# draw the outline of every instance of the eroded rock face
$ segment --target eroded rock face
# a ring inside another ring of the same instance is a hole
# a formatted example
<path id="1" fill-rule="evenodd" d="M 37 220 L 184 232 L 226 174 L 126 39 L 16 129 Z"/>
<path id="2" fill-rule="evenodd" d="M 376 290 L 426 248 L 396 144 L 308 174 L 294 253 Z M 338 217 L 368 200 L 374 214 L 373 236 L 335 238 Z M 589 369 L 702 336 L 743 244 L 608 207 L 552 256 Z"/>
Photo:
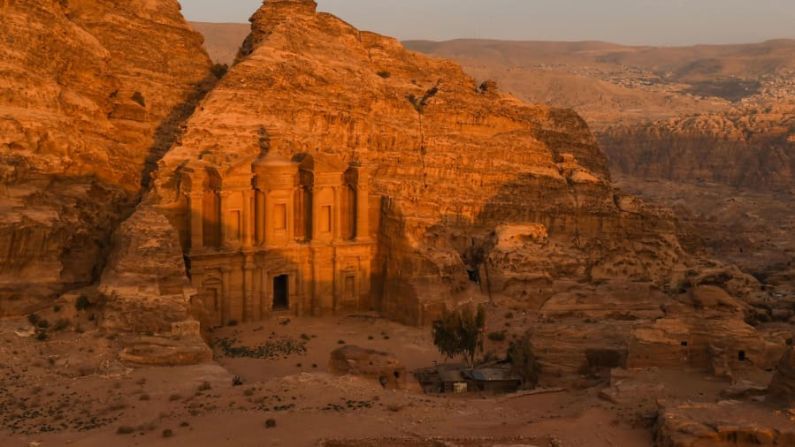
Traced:
<path id="1" fill-rule="evenodd" d="M 222 173 L 268 149 L 287 158 L 299 153 L 327 153 L 346 161 L 361 159 L 370 169 L 371 225 L 378 247 L 373 267 L 374 289 L 371 306 L 402 322 L 427 323 L 450 302 L 469 298 L 474 289 L 468 272 L 479 271 L 486 261 L 495 228 L 504 225 L 542 225 L 562 258 L 575 257 L 581 260 L 572 268 L 584 279 L 620 277 L 669 284 L 681 269 L 682 256 L 669 214 L 618 196 L 611 187 L 606 161 L 584 121 L 572 111 L 524 104 L 491 88 L 482 89 L 455 64 L 408 52 L 396 40 L 359 30 L 328 14 L 316 13 L 313 1 L 269 1 L 252 17 L 252 29 L 237 62 L 191 118 L 181 141 L 171 150 L 160 165 L 155 191 L 159 205 L 186 241 L 189 228 L 181 170 L 185 164 L 198 159 Z M 494 258 L 491 274 L 508 278 L 512 267 Z M 551 263 L 549 274 L 566 274 L 568 268 Z"/>
<path id="2" fill-rule="evenodd" d="M 774 375 L 768 390 L 769 395 L 771 400 L 777 401 L 791 405 L 795 402 L 795 349 L 791 345 L 786 351 L 778 364 Z"/>
<path id="3" fill-rule="evenodd" d="M 629 283 L 611 282 L 590 286 L 558 280 L 554 285 L 540 285 L 527 289 L 531 297 L 525 301 L 531 305 L 540 296 L 540 316 L 530 327 L 532 346 L 543 371 L 542 384 L 551 385 L 570 382 L 579 375 L 599 379 L 596 375 L 606 369 L 621 367 L 630 368 L 697 369 L 721 378 L 739 378 L 751 371 L 773 368 L 783 353 L 788 331 L 777 328 L 768 330 L 753 327 L 745 321 L 749 305 L 735 298 L 724 287 L 698 285 L 680 293 L 666 293 L 647 283 Z"/>
<path id="4" fill-rule="evenodd" d="M 25 311 L 39 299 L 46 299 L 74 286 L 85 285 L 98 277 L 109 237 L 115 226 L 130 212 L 141 185 L 148 158 L 156 159 L 171 144 L 177 122 L 188 110 L 197 88 L 209 72 L 209 61 L 201 46 L 202 38 L 185 24 L 177 1 L 16 0 L 0 2 L 0 57 L 5 65 L 0 77 L 0 271 L 0 315 Z"/>
<path id="5" fill-rule="evenodd" d="M 187 279 L 183 257 L 175 231 L 166 218 L 150 207 L 143 207 L 126 220 L 115 233 L 113 240 L 113 250 L 100 281 L 99 290 L 105 297 L 105 307 L 102 327 L 113 332 L 126 331 L 141 333 L 170 333 L 173 324 L 188 320 L 190 296 L 193 292 Z"/>
<path id="6" fill-rule="evenodd" d="M 678 117 L 652 123 L 615 125 L 600 132 L 600 141 L 608 152 L 612 166 L 620 172 L 643 178 L 657 178 L 678 181 L 717 183 L 760 190 L 791 191 L 795 182 L 795 137 L 795 105 L 774 103 L 770 106 L 737 108 L 725 113 Z"/>
<path id="7" fill-rule="evenodd" d="M 795 444 L 795 423 L 780 413 L 772 413 L 766 406 L 736 401 L 724 401 L 717 403 L 690 403 L 662 405 L 655 428 L 655 445 L 662 447 L 724 447 L 747 445 L 770 446 L 787 446 Z"/>
<path id="8" fill-rule="evenodd" d="M 121 225 L 114 235 L 112 242 L 112 252 L 102 275 L 98 290 L 102 295 L 102 317 L 99 328 L 113 334 L 121 334 L 124 348 L 120 357 L 123 361 L 135 364 L 169 366 L 198 363 L 211 360 L 212 353 L 201 337 L 200 324 L 195 318 L 190 302 L 195 290 L 190 286 L 176 232 L 165 217 L 152 207 L 142 206 Z"/>

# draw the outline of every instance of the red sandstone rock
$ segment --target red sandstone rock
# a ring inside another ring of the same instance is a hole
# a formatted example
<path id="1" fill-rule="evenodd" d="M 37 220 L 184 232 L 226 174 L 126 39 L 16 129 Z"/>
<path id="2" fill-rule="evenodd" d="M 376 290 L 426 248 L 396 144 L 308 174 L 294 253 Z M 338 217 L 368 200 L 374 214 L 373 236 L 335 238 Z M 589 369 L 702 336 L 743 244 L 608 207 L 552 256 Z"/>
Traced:
<path id="1" fill-rule="evenodd" d="M 111 0 L 103 1 L 12 0 L 0 2 L 0 58 L 5 66 L 0 77 L 0 273 L 0 315 L 25 311 L 33 298 L 51 298 L 65 289 L 91 283 L 100 267 L 108 239 L 115 226 L 131 209 L 142 182 L 147 159 L 155 157 L 170 145 L 175 124 L 209 70 L 209 60 L 201 47 L 202 37 L 192 31 L 181 16 L 178 1 Z"/>

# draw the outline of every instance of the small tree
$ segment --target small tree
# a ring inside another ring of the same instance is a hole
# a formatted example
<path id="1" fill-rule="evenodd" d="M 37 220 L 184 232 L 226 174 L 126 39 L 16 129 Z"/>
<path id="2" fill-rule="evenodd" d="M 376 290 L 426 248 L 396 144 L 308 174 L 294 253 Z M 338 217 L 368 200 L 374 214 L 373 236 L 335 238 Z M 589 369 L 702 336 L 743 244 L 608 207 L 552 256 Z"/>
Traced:
<path id="1" fill-rule="evenodd" d="M 523 337 L 512 342 L 508 350 L 507 359 L 510 363 L 512 372 L 521 378 L 525 387 L 531 388 L 535 387 L 538 382 L 539 367 L 532 349 L 532 345 L 528 334 L 525 334 Z"/>
<path id="2" fill-rule="evenodd" d="M 483 334 L 486 316 L 484 308 L 480 305 L 475 313 L 469 306 L 459 311 L 449 312 L 445 311 L 440 319 L 433 322 L 432 331 L 434 343 L 440 352 L 448 359 L 461 355 L 470 366 L 474 366 L 475 355 L 483 349 Z"/>
<path id="3" fill-rule="evenodd" d="M 220 79 L 224 77 L 227 73 L 229 68 L 227 64 L 223 64 L 217 63 L 211 67 L 211 71 L 213 75 L 214 75 L 216 79 Z"/>
<path id="4" fill-rule="evenodd" d="M 420 145 L 419 149 L 423 166 L 423 168 L 425 163 L 424 158 L 427 152 L 427 149 L 425 145 L 425 139 L 423 117 L 426 109 L 431 99 L 439 93 L 439 87 L 437 85 L 424 92 L 422 96 L 418 97 L 413 94 L 406 95 L 406 98 L 415 110 L 417 112 L 420 134 Z"/>
<path id="5" fill-rule="evenodd" d="M 146 107 L 146 103 L 145 98 L 141 92 L 135 90 L 130 99 L 138 104 L 142 107 Z"/>

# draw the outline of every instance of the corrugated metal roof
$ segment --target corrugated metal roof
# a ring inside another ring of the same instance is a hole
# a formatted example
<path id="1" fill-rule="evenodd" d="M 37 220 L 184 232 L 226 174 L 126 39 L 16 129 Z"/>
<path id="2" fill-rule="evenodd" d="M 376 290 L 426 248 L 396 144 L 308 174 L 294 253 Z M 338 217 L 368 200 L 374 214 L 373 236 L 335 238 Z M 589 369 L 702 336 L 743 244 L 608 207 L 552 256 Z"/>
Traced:
<path id="1" fill-rule="evenodd" d="M 481 369 L 467 370 L 463 372 L 465 376 L 477 381 L 487 382 L 500 381 L 517 381 L 522 379 L 510 373 L 510 371 L 506 369 L 490 368 L 483 368 Z"/>

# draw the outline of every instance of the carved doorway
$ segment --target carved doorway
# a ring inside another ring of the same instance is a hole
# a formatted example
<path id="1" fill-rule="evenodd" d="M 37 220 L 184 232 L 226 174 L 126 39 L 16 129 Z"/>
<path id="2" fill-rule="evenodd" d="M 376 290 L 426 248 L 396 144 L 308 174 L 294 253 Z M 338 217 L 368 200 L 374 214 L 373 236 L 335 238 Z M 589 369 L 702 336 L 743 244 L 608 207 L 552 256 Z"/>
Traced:
<path id="1" fill-rule="evenodd" d="M 284 310 L 289 310 L 289 275 L 280 275 L 273 278 L 273 310 L 277 311 Z"/>

